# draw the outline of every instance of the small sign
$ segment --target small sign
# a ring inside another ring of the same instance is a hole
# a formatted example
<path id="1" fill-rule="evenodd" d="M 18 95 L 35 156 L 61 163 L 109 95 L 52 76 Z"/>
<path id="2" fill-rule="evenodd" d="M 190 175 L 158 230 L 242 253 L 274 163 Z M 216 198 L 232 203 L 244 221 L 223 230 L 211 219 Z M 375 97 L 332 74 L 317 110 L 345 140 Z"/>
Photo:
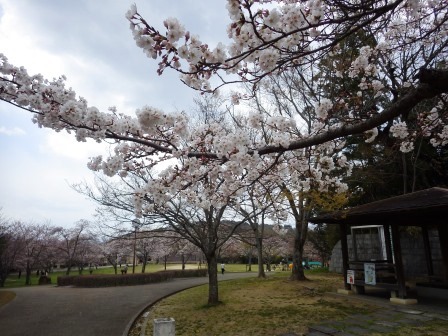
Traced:
<path id="1" fill-rule="evenodd" d="M 374 285 L 376 285 L 376 281 L 375 264 L 373 263 L 364 263 L 364 268 L 365 284 Z"/>
<path id="2" fill-rule="evenodd" d="M 347 283 L 350 284 L 354 284 L 355 282 L 355 271 L 353 270 L 347 270 Z"/>

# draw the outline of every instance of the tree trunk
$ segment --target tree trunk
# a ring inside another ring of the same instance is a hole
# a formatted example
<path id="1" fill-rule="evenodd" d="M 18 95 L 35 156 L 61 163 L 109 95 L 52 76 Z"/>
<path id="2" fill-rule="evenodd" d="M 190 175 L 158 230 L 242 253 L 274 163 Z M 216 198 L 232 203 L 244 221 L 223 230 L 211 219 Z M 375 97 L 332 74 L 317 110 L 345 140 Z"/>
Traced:
<path id="1" fill-rule="evenodd" d="M 401 153 L 402 162 L 403 168 L 403 194 L 407 194 L 407 168 L 406 155 L 405 153 Z"/>
<path id="2" fill-rule="evenodd" d="M 307 227 L 308 229 L 307 221 L 302 219 L 298 221 L 296 219 L 296 225 L 294 241 L 294 249 L 292 257 L 293 265 L 291 277 L 291 280 L 296 280 L 300 281 L 307 280 L 304 273 L 304 269 L 302 264 L 303 258 L 303 252 L 306 239 Z"/>
<path id="3" fill-rule="evenodd" d="M 145 273 L 147 261 L 146 262 L 146 257 L 145 259 L 142 263 L 142 273 Z"/>
<path id="4" fill-rule="evenodd" d="M 218 287 L 217 264 L 217 260 L 216 256 L 214 254 L 206 256 L 207 260 L 208 273 L 209 281 L 209 288 L 208 305 L 215 305 L 219 304 Z"/>
<path id="5" fill-rule="evenodd" d="M 182 265 L 182 270 L 185 270 L 185 258 L 184 254 L 181 255 Z"/>
<path id="6" fill-rule="evenodd" d="M 28 263 L 27 262 L 26 269 L 26 276 L 25 285 L 31 285 L 31 269 Z"/>
<path id="7" fill-rule="evenodd" d="M 268 254 L 266 257 L 266 271 L 271 272 L 271 268 L 272 260 L 270 255 Z"/>
<path id="8" fill-rule="evenodd" d="M 310 199 L 305 197 L 302 193 L 298 196 L 297 205 L 292 194 L 285 186 L 284 191 L 287 196 L 289 205 L 295 220 L 295 227 L 294 248 L 292 257 L 293 265 L 291 277 L 291 280 L 302 281 L 307 280 L 304 273 L 304 268 L 302 264 L 304 246 L 306 241 L 308 229 L 308 223 L 310 203 Z"/>
<path id="9" fill-rule="evenodd" d="M 251 271 L 252 261 L 252 252 L 250 251 L 248 255 L 248 269 L 247 271 L 251 272 L 252 270 Z"/>
<path id="10" fill-rule="evenodd" d="M 265 278 L 266 276 L 264 270 L 263 263 L 263 259 L 262 244 L 263 240 L 262 238 L 258 236 L 258 232 L 256 232 L 257 236 L 256 241 L 257 252 L 258 260 L 258 277 L 261 278 Z"/>

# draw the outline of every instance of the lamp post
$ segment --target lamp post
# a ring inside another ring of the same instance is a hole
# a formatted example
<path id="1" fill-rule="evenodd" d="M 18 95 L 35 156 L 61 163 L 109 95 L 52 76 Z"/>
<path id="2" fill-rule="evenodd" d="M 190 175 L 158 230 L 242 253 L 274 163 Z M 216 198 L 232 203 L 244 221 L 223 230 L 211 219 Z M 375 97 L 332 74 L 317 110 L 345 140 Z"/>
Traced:
<path id="1" fill-rule="evenodd" d="M 132 224 L 134 228 L 134 236 L 133 253 L 133 267 L 132 271 L 133 275 L 135 273 L 136 257 L 136 246 L 137 234 L 137 230 L 140 225 L 140 223 L 139 219 L 134 219 L 132 222 Z"/>

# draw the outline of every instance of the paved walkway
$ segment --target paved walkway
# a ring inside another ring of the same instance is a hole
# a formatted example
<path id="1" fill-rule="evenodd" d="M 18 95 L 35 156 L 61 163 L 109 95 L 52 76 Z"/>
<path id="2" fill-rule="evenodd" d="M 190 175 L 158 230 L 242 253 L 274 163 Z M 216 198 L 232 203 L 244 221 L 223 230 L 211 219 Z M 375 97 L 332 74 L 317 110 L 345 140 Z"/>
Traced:
<path id="1" fill-rule="evenodd" d="M 97 336 L 101 335 L 114 336 L 126 335 L 134 319 L 150 304 L 172 293 L 209 282 L 207 277 L 203 278 L 183 278 L 155 284 L 136 286 L 101 288 L 78 288 L 72 287 L 38 286 L 7 289 L 16 293 L 16 298 L 11 302 L 0 308 L 0 336 L 80 336 Z M 218 280 L 228 280 L 237 278 L 257 276 L 256 272 L 250 273 L 227 273 L 223 275 L 218 274 Z"/>
<path id="2" fill-rule="evenodd" d="M 160 299 L 175 292 L 194 286 L 207 283 L 208 278 L 183 278 L 161 283 L 137 286 L 102 288 L 78 288 L 72 287 L 38 286 L 9 289 L 17 293 L 17 297 L 13 301 L 0 308 L 0 336 L 22 336 L 26 335 L 39 336 L 95 336 L 99 335 L 118 336 L 125 336 L 132 323 L 147 306 Z M 335 335 L 340 336 L 367 335 L 375 332 L 380 333 L 392 332 L 402 325 L 419 325 L 438 320 L 448 321 L 448 307 L 441 305 L 421 304 L 410 306 L 401 306 L 390 304 L 387 300 L 363 297 L 358 298 L 383 307 L 375 313 L 364 315 L 358 314 L 350 316 L 341 321 L 327 321 L 310 327 L 307 336 L 316 336 Z M 217 279 L 222 280 L 257 276 L 256 272 L 250 273 L 227 273 L 223 276 L 219 274 Z M 284 335 L 297 336 L 293 333 Z"/>
<path id="3" fill-rule="evenodd" d="M 385 299 L 380 299 L 366 296 L 357 298 L 351 295 L 351 299 L 356 300 L 356 299 L 363 300 L 371 304 L 375 304 L 383 307 L 379 311 L 369 314 L 355 314 L 347 317 L 346 319 L 337 321 L 326 321 L 316 325 L 310 326 L 307 336 L 344 336 L 367 335 L 375 333 L 391 333 L 400 327 L 405 326 L 414 326 L 427 324 L 439 320 L 446 321 L 448 326 L 448 308 L 445 301 L 435 303 L 435 299 L 431 305 L 431 300 L 427 303 L 420 303 L 416 305 L 410 305 L 406 306 L 391 304 Z M 338 294 L 329 294 L 339 296 Z M 288 336 L 293 336 L 293 333 Z"/>

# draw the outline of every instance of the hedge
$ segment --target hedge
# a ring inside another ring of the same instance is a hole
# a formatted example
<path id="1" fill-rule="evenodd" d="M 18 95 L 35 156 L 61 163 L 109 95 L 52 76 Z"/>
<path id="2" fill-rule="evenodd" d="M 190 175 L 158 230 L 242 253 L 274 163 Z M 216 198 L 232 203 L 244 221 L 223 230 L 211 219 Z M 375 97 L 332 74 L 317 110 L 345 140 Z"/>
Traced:
<path id="1" fill-rule="evenodd" d="M 64 276 L 58 276 L 57 279 L 57 285 L 60 286 L 67 286 L 74 285 L 74 278 L 78 276 L 72 275 L 66 275 Z"/>
<path id="2" fill-rule="evenodd" d="M 87 275 L 59 276 L 57 279 L 58 286 L 67 286 L 71 285 L 79 287 L 103 287 L 122 286 L 139 285 L 166 281 L 173 278 L 192 277 L 203 277 L 207 275 L 207 269 L 199 269 L 197 270 L 175 270 L 163 271 L 152 273 L 122 274 L 124 275 L 108 274 Z"/>

